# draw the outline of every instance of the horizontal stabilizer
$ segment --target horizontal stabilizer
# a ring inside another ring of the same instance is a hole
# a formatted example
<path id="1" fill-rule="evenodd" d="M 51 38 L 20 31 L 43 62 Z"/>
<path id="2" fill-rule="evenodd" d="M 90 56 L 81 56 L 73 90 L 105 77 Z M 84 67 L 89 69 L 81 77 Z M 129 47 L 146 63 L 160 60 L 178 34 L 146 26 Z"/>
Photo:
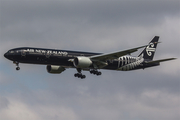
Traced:
<path id="1" fill-rule="evenodd" d="M 163 59 L 152 61 L 150 61 L 144 62 L 150 64 L 155 63 L 166 62 L 164 61 L 174 60 L 178 58 L 166 58 L 168 59 Z"/>

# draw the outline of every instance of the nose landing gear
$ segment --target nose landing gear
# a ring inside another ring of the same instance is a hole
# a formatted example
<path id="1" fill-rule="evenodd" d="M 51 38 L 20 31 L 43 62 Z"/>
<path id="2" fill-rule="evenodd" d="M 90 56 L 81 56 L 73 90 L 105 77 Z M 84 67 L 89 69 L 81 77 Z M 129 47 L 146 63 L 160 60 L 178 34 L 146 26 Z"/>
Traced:
<path id="1" fill-rule="evenodd" d="M 15 61 L 12 63 L 16 64 L 16 69 L 17 71 L 20 70 L 19 64 L 20 63 Z"/>

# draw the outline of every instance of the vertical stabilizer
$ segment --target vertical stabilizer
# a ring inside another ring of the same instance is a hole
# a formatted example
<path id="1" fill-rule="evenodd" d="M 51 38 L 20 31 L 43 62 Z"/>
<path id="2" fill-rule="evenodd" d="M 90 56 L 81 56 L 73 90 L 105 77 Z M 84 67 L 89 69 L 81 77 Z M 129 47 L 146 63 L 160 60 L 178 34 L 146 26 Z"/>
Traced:
<path id="1" fill-rule="evenodd" d="M 153 60 L 153 59 L 156 49 L 159 38 L 159 36 L 155 36 L 146 48 L 141 52 L 139 56 L 141 56 L 146 60 Z"/>

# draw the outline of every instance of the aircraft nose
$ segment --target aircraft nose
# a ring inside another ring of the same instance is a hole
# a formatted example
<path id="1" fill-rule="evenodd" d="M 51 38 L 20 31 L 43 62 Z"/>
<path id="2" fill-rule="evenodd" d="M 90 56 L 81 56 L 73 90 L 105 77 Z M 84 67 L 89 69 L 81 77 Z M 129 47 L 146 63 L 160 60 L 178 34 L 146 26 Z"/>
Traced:
<path id="1" fill-rule="evenodd" d="M 4 56 L 6 58 L 10 60 L 14 60 L 14 53 L 10 53 L 9 51 L 5 53 Z"/>
<path id="2" fill-rule="evenodd" d="M 8 58 L 8 53 L 5 53 L 4 56 L 6 58 Z"/>

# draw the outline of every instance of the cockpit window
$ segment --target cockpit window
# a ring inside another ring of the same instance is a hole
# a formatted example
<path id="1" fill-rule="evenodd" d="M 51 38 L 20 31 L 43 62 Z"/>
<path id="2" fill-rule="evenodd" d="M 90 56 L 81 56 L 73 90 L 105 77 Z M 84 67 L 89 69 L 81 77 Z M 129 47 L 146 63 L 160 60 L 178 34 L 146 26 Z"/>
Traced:
<path id="1" fill-rule="evenodd" d="M 12 50 L 10 50 L 9 53 L 14 53 L 14 51 Z"/>

